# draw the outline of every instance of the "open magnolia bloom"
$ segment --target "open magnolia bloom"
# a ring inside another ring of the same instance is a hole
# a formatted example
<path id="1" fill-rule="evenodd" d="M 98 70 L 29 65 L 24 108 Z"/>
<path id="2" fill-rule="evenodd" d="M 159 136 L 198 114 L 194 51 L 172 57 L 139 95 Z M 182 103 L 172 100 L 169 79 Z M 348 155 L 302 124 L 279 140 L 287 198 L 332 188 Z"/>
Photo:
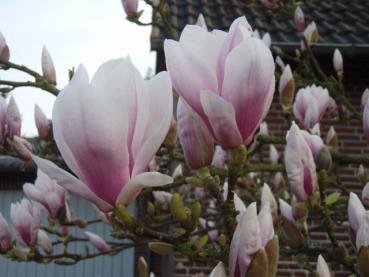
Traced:
<path id="1" fill-rule="evenodd" d="M 210 32 L 196 25 L 188 25 L 184 28 L 179 41 L 165 40 L 164 47 L 167 67 L 171 77 L 174 88 L 188 104 L 198 115 L 218 143 L 225 149 L 232 149 L 243 143 L 248 144 L 252 141 L 253 136 L 269 110 L 275 89 L 274 62 L 270 49 L 260 39 L 253 37 L 251 28 L 245 17 L 239 17 L 232 24 L 228 33 L 218 30 Z"/>
<path id="2" fill-rule="evenodd" d="M 101 65 L 90 82 L 86 71 L 82 65 L 77 70 L 71 81 L 58 95 L 54 105 L 52 119 L 54 137 L 59 150 L 64 160 L 68 166 L 79 179 L 58 167 L 50 161 L 34 156 L 34 160 L 40 169 L 64 188 L 92 202 L 102 211 L 110 211 L 116 203 L 127 205 L 134 199 L 145 186 L 155 186 L 167 184 L 172 182 L 172 177 L 156 172 L 146 172 L 149 163 L 164 140 L 169 129 L 172 117 L 172 92 L 170 80 L 166 72 L 160 73 L 148 81 L 144 81 L 138 71 L 132 64 L 129 58 L 112 60 Z"/>

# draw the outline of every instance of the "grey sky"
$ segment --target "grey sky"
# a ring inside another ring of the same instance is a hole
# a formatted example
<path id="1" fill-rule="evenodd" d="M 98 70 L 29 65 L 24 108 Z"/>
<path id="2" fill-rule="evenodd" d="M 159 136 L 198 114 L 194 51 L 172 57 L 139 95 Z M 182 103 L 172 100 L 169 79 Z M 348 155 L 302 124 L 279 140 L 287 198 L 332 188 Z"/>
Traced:
<path id="1" fill-rule="evenodd" d="M 137 26 L 127 21 L 121 4 L 120 0 L 112 0 L 108 1 L 100 0 L 0 0 L 0 7 L 1 14 L 0 23 L 0 28 L 10 48 L 12 62 L 24 64 L 41 73 L 41 57 L 42 45 L 46 46 L 52 56 L 57 72 L 58 87 L 62 88 L 67 82 L 68 74 L 67 69 L 83 63 L 91 76 L 100 64 L 109 59 L 130 55 L 133 62 L 144 76 L 148 68 L 154 66 L 155 55 L 149 52 L 149 46 L 150 28 Z M 37 134 L 33 118 L 34 104 L 38 103 L 50 119 L 54 97 L 45 92 L 31 88 L 19 88 L 12 92 L 21 111 L 23 120 L 22 133 L 26 136 L 31 136 Z M 4 72 L 0 71 L 0 79 L 23 80 L 30 79 L 25 75 L 13 71 Z M 150 21 L 151 11 L 141 2 L 140 8 L 146 8 L 142 21 Z"/>

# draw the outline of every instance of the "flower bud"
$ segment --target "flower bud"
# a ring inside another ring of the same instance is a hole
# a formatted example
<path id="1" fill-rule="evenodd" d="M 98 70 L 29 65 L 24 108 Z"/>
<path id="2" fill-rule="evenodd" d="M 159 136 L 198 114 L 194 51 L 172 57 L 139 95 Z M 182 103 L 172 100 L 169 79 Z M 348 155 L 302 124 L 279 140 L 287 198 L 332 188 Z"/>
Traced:
<path id="1" fill-rule="evenodd" d="M 11 231 L 9 226 L 7 222 L 4 218 L 0 212 L 0 251 L 1 253 L 5 252 L 11 248 L 12 248 L 12 244 Z"/>
<path id="2" fill-rule="evenodd" d="M 174 193 L 171 200 L 171 208 L 170 206 L 171 212 L 172 214 L 175 219 L 182 223 L 183 222 L 187 221 L 188 217 L 188 213 L 186 211 L 183 201 L 181 197 L 178 193 Z"/>
<path id="3" fill-rule="evenodd" d="M 11 219 L 14 227 L 15 227 L 17 234 L 17 240 L 21 245 L 26 246 L 34 246 L 37 241 L 38 229 L 40 225 L 40 210 L 27 199 L 24 198 L 19 202 L 11 204 Z"/>
<path id="4" fill-rule="evenodd" d="M 272 164 L 277 164 L 279 159 L 279 155 L 278 151 L 274 145 L 272 144 L 270 144 L 269 149 L 269 159 Z"/>
<path id="5" fill-rule="evenodd" d="M 217 265 L 212 271 L 209 276 L 210 277 L 227 277 L 226 271 L 222 262 L 219 262 Z"/>
<path id="6" fill-rule="evenodd" d="M 329 116 L 329 117 L 333 118 L 337 118 L 339 115 L 339 111 L 336 101 L 331 97 L 330 96 L 329 101 L 327 108 L 327 113 Z"/>
<path id="7" fill-rule="evenodd" d="M 276 200 L 269 186 L 265 183 L 262 189 L 261 200 L 261 207 L 264 207 L 264 205 L 269 205 L 270 209 L 271 212 L 274 220 L 276 220 L 278 216 L 278 208 Z"/>
<path id="8" fill-rule="evenodd" d="M 94 245 L 99 252 L 105 252 L 109 250 L 110 248 L 110 247 L 101 237 L 94 233 L 87 231 L 85 231 L 85 234 L 87 238 L 88 238 L 92 245 Z"/>
<path id="9" fill-rule="evenodd" d="M 348 207 L 348 218 L 351 228 L 354 232 L 355 233 L 359 230 L 360 224 L 361 221 L 365 212 L 365 209 L 357 195 L 355 193 L 351 192 L 349 196 Z"/>
<path id="10" fill-rule="evenodd" d="M 1 145 L 4 141 L 6 137 L 7 133 L 7 106 L 4 98 L 2 97 L 0 97 L 0 143 Z"/>
<path id="11" fill-rule="evenodd" d="M 116 207 L 116 211 L 119 218 L 121 220 L 126 224 L 130 225 L 133 221 L 133 217 L 126 206 L 122 204 L 118 204 Z"/>
<path id="12" fill-rule="evenodd" d="M 272 183 L 275 189 L 275 190 L 279 190 L 281 188 L 285 185 L 285 181 L 282 173 L 281 172 L 277 172 L 273 177 L 272 179 Z"/>
<path id="13" fill-rule="evenodd" d="M 38 230 L 37 237 L 37 244 L 41 246 L 45 253 L 49 254 L 49 255 L 53 253 L 53 247 L 51 239 L 49 237 L 46 232 L 42 230 Z"/>
<path id="14" fill-rule="evenodd" d="M 180 141 L 185 157 L 187 164 L 193 169 L 197 169 L 211 164 L 214 153 L 214 141 L 208 129 L 203 121 L 199 115 L 187 104 L 183 98 L 179 98 L 177 109 L 178 129 L 178 133 Z"/>
<path id="15" fill-rule="evenodd" d="M 256 38 L 261 39 L 261 37 L 259 31 L 256 29 L 255 29 L 252 34 L 252 36 Z"/>
<path id="16" fill-rule="evenodd" d="M 221 146 L 217 145 L 215 148 L 215 150 L 213 158 L 211 165 L 218 168 L 222 168 L 224 167 L 227 156 L 227 155 L 226 151 L 223 150 Z"/>
<path id="17" fill-rule="evenodd" d="M 320 150 L 324 147 L 324 143 L 322 139 L 321 139 L 319 135 L 314 135 L 304 130 L 302 130 L 301 133 L 305 141 L 308 145 L 314 157 L 315 158 L 318 154 Z"/>
<path id="18" fill-rule="evenodd" d="M 294 97 L 295 91 L 295 83 L 292 72 L 290 66 L 291 65 L 287 65 L 283 71 L 279 81 L 279 96 L 280 102 L 284 107 L 288 107 L 292 105 Z"/>
<path id="19" fill-rule="evenodd" d="M 326 140 L 326 144 L 329 146 L 330 146 L 335 149 L 336 148 L 337 148 L 338 143 L 338 139 L 337 135 L 333 126 L 331 126 L 327 134 Z"/>
<path id="20" fill-rule="evenodd" d="M 46 139 L 48 136 L 51 128 L 50 123 L 45 114 L 40 107 L 36 104 L 35 107 L 35 114 L 34 112 L 35 121 L 39 136 L 42 139 Z"/>
<path id="21" fill-rule="evenodd" d="M 137 14 L 138 6 L 138 0 L 123 0 L 121 1 L 124 9 L 127 15 L 127 17 L 129 17 Z"/>
<path id="22" fill-rule="evenodd" d="M 148 266 L 146 261 L 144 257 L 141 256 L 138 260 L 137 263 L 137 269 L 138 277 L 148 277 Z"/>
<path id="23" fill-rule="evenodd" d="M 339 49 L 336 48 L 334 52 L 333 59 L 333 63 L 335 71 L 338 72 L 338 73 L 343 71 L 343 58 L 341 53 Z"/>
<path id="24" fill-rule="evenodd" d="M 56 85 L 56 73 L 52 58 L 49 52 L 45 46 L 44 46 L 42 50 L 42 55 L 41 60 L 43 76 L 49 83 Z"/>
<path id="25" fill-rule="evenodd" d="M 8 62 L 10 57 L 10 53 L 8 45 L 7 46 L 6 41 L 2 33 L 0 31 L 0 60 L 2 60 Z"/>
<path id="26" fill-rule="evenodd" d="M 358 176 L 360 180 L 364 183 L 366 183 L 368 175 L 367 176 L 367 172 L 362 164 L 361 163 L 358 169 Z"/>
<path id="27" fill-rule="evenodd" d="M 319 39 L 319 34 L 315 22 L 311 22 L 306 28 L 304 31 L 304 36 L 306 41 L 308 45 L 312 45 L 316 44 Z M 305 51 L 305 46 L 303 42 L 302 45 L 302 51 Z"/>
<path id="28" fill-rule="evenodd" d="M 160 255 L 167 255 L 171 254 L 175 250 L 174 245 L 168 243 L 160 242 L 150 242 L 148 245 L 149 249 L 156 253 Z"/>
<path id="29" fill-rule="evenodd" d="M 369 98 L 367 102 L 365 105 L 363 115 L 363 129 L 365 138 L 369 141 Z"/>
<path id="30" fill-rule="evenodd" d="M 259 134 L 266 135 L 268 135 L 269 131 L 268 133 L 268 126 L 267 121 L 266 123 L 265 121 L 260 124 Z"/>
<path id="31" fill-rule="evenodd" d="M 206 31 L 208 30 L 206 22 L 204 17 L 202 13 L 201 12 L 198 16 L 196 24 L 197 25 L 206 30 Z"/>
<path id="32" fill-rule="evenodd" d="M 263 35 L 262 40 L 268 48 L 270 48 L 272 43 L 271 37 L 269 33 L 268 32 Z"/>
<path id="33" fill-rule="evenodd" d="M 21 120 L 21 116 L 17 105 L 13 97 L 14 96 L 11 96 L 7 108 L 7 116 L 8 122 L 7 120 L 8 135 L 11 139 L 14 135 L 19 136 L 20 136 L 21 130 L 21 125 L 22 121 Z"/>
<path id="34" fill-rule="evenodd" d="M 171 193 L 164 191 L 154 191 L 152 192 L 156 203 L 163 205 L 163 204 L 168 203 L 170 202 L 172 197 L 172 193 Z"/>
<path id="35" fill-rule="evenodd" d="M 24 194 L 30 199 L 37 202 L 42 205 L 42 206 L 49 216 L 55 219 L 58 218 L 62 221 L 66 218 L 65 212 L 66 190 L 62 187 L 57 184 L 55 180 L 53 180 L 39 169 L 38 168 L 37 174 L 37 178 L 35 181 L 34 185 L 30 183 L 24 183 L 23 188 Z M 59 217 L 62 216 L 62 218 Z"/>
<path id="36" fill-rule="evenodd" d="M 332 163 L 332 157 L 330 152 L 327 146 L 323 146 L 319 151 L 315 159 L 316 165 L 318 170 L 324 169 L 328 170 L 331 167 Z"/>
<path id="37" fill-rule="evenodd" d="M 363 113 L 366 104 L 369 97 L 369 88 L 366 88 L 363 93 L 361 99 L 361 110 Z"/>
<path id="38" fill-rule="evenodd" d="M 362 203 L 364 203 L 364 205 L 369 206 L 369 181 L 364 187 L 362 191 Z"/>
<path id="39" fill-rule="evenodd" d="M 286 66 L 280 56 L 277 56 L 275 60 L 275 63 L 279 66 L 281 71 L 283 72 L 284 71 Z"/>
<path id="40" fill-rule="evenodd" d="M 295 9 L 294 18 L 294 22 L 296 30 L 300 32 L 303 32 L 305 28 L 305 19 L 304 14 L 300 6 L 299 6 Z"/>
<path id="41" fill-rule="evenodd" d="M 316 271 L 317 277 L 332 277 L 332 275 L 329 268 L 322 255 L 319 255 L 318 258 Z"/>
<path id="42" fill-rule="evenodd" d="M 13 137 L 14 148 L 18 156 L 23 160 L 28 162 L 32 160 L 32 144 L 27 141 L 26 139 L 16 136 Z"/>

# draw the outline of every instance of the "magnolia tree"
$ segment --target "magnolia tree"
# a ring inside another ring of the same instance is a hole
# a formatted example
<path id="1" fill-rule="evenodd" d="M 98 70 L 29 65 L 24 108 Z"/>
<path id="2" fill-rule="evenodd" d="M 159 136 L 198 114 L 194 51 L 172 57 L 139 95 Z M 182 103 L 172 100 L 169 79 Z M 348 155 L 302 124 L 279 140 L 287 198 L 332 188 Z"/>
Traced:
<path id="1" fill-rule="evenodd" d="M 35 87 L 57 96 L 50 123 L 39 106 L 34 107 L 40 142 L 36 147 L 20 136 L 21 118 L 13 97 L 7 103 L 0 97 L 0 128 L 1 152 L 38 164 L 37 178 L 34 184 L 26 183 L 23 187 L 25 198 L 11 205 L 11 226 L 0 214 L 0 252 L 4 257 L 23 262 L 54 263 L 66 265 L 103 255 L 113 255 L 137 245 L 146 245 L 157 254 L 166 255 L 176 251 L 195 261 L 206 262 L 215 267 L 210 276 L 254 277 L 276 276 L 280 256 L 298 256 L 301 267 L 324 277 L 333 275 L 327 263 L 334 269 L 340 266 L 354 275 L 369 276 L 369 214 L 362 205 L 369 205 L 369 184 L 364 187 L 361 200 L 340 181 L 338 166 L 369 164 L 369 156 L 340 153 L 337 148 L 337 136 L 332 126 L 324 142 L 320 135 L 319 123 L 325 116 L 349 124 L 353 121 L 362 121 L 364 133 L 369 140 L 369 90 L 363 94 L 361 112 L 347 99 L 343 83 L 343 58 L 338 49 L 333 52 L 333 64 L 337 76 L 330 76 L 323 71 L 312 50 L 319 38 L 318 28 L 314 22 L 306 26 L 302 9 L 294 3 L 281 3 L 274 1 L 260 1 L 267 8 L 283 9 L 290 14 L 301 40 L 301 48 L 292 56 L 275 47 L 271 50 L 269 33 L 262 36 L 250 26 L 245 17 L 236 18 L 228 31 L 208 30 L 202 14 L 195 25 L 187 25 L 178 39 L 168 17 L 166 4 L 156 1 L 145 0 L 153 9 L 153 22 L 141 23 L 137 1 L 126 0 L 122 2 L 129 20 L 137 24 L 158 26 L 172 37 L 164 42 L 167 72 L 161 72 L 149 80 L 144 80 L 128 57 L 108 61 L 102 64 L 91 79 L 82 65 L 74 72 L 70 72 L 70 83 L 60 90 L 56 85 L 56 74 L 51 56 L 45 47 L 42 52 L 42 74 L 11 61 L 9 47 L 0 35 L 0 69 L 22 71 L 35 80 L 20 82 L 0 79 L 0 91 L 5 94 L 23 86 Z M 269 136 L 265 119 L 274 97 L 278 98 L 290 130 L 283 137 Z M 97 219 L 90 221 L 71 216 L 69 192 L 88 200 L 97 210 Z M 82 229 L 101 220 L 110 225 L 113 242 L 105 241 L 96 234 L 86 231 L 84 236 L 76 237 L 72 228 Z M 334 228 L 347 222 L 347 235 L 351 234 L 353 248 L 348 250 L 338 238 Z M 327 233 L 329 246 L 323 248 L 308 237 L 312 230 Z M 78 253 L 71 252 L 68 246 L 81 241 L 94 246 L 97 250 Z M 139 276 L 149 276 L 148 267 L 144 259 L 137 261 Z M 269 162 L 263 162 L 262 145 L 269 145 Z M 138 213 L 132 214 L 127 208 L 133 202 L 137 203 Z M 359 171 L 363 184 L 368 178 L 362 165 Z M 276 143 L 284 148 L 284 160 L 276 149 Z M 47 217 L 48 226 L 41 224 L 41 216 Z"/>

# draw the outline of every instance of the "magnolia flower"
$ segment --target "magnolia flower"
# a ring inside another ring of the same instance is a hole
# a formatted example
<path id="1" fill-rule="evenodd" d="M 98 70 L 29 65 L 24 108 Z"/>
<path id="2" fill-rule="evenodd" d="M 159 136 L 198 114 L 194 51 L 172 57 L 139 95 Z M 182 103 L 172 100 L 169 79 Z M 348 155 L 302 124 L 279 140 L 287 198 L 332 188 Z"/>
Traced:
<path id="1" fill-rule="evenodd" d="M 281 216 L 288 220 L 290 222 L 295 224 L 296 223 L 295 219 L 293 215 L 293 211 L 291 206 L 285 201 L 283 199 L 279 199 L 279 206 L 280 208 Z"/>
<path id="2" fill-rule="evenodd" d="M 362 203 L 366 204 L 365 205 L 369 206 L 369 183 L 367 183 L 364 187 L 362 191 Z"/>
<path id="3" fill-rule="evenodd" d="M 37 241 L 38 229 L 40 225 L 40 210 L 35 206 L 27 199 L 23 199 L 19 202 L 11 204 L 11 219 L 17 233 L 17 240 L 21 245 L 26 246 L 31 246 L 35 245 Z"/>
<path id="4" fill-rule="evenodd" d="M 53 247 L 51 239 L 49 237 L 46 232 L 42 230 L 38 230 L 37 237 L 37 244 L 40 245 L 45 252 L 45 253 L 50 254 L 53 252 Z"/>
<path id="5" fill-rule="evenodd" d="M 278 163 L 279 158 L 279 154 L 277 149 L 276 148 L 273 144 L 270 144 L 269 149 L 269 159 L 272 164 L 274 164 Z"/>
<path id="6" fill-rule="evenodd" d="M 365 212 L 365 209 L 357 195 L 355 193 L 351 192 L 349 196 L 348 207 L 348 219 L 352 230 L 356 233 L 360 227 L 360 223 Z"/>
<path id="7" fill-rule="evenodd" d="M 335 71 L 338 72 L 343 71 L 343 58 L 341 52 L 340 53 L 339 49 L 335 49 L 333 57 L 333 63 Z"/>
<path id="8" fill-rule="evenodd" d="M 34 185 L 30 183 L 25 183 L 23 186 L 23 190 L 26 196 L 31 199 L 41 204 L 50 217 L 57 218 L 62 210 L 65 206 L 66 192 L 64 188 L 58 185 L 56 181 L 51 179 L 43 172 L 39 169 L 37 172 L 37 178 Z"/>
<path id="9" fill-rule="evenodd" d="M 210 277 L 227 277 L 227 275 L 226 271 L 222 262 L 219 262 L 217 265 L 212 271 L 209 276 Z"/>
<path id="10" fill-rule="evenodd" d="M 299 6 L 295 9 L 294 18 L 294 22 L 296 30 L 298 30 L 300 32 L 304 31 L 305 27 L 305 21 L 304 14 L 300 6 Z"/>
<path id="11" fill-rule="evenodd" d="M 356 248 L 357 252 L 359 252 L 361 247 L 364 246 L 369 246 L 369 211 L 365 211 L 362 216 L 360 222 L 360 226 L 357 232 L 356 239 Z"/>
<path id="12" fill-rule="evenodd" d="M 54 105 L 52 119 L 54 137 L 59 150 L 68 167 L 77 175 L 78 179 L 49 161 L 36 156 L 32 157 L 40 169 L 61 186 L 92 202 L 102 211 L 110 211 L 117 202 L 127 205 L 136 197 L 145 186 L 156 186 L 171 183 L 173 178 L 157 172 L 146 172 L 149 163 L 164 140 L 170 126 L 172 115 L 172 92 L 169 78 L 166 72 L 160 73 L 149 81 L 145 81 L 127 57 L 123 59 L 110 60 L 98 68 L 90 84 L 87 73 L 82 65 L 78 68 L 71 81 L 58 95 Z"/>
<path id="13" fill-rule="evenodd" d="M 205 30 L 208 30 L 207 26 L 206 21 L 202 13 L 200 13 L 197 19 L 196 25 L 197 25 L 201 27 Z"/>
<path id="14" fill-rule="evenodd" d="M 13 97 L 14 96 L 11 96 L 7 107 L 7 128 L 8 136 L 12 138 L 14 135 L 19 136 L 20 136 L 21 130 L 21 125 L 22 121 L 21 120 L 21 116 L 17 105 Z"/>
<path id="15" fill-rule="evenodd" d="M 260 226 L 258 220 L 256 207 L 256 203 L 252 203 L 245 212 L 241 214 L 239 223 L 238 223 L 233 236 L 230 247 L 229 260 L 229 268 L 230 276 L 233 277 L 246 276 L 249 266 L 250 266 L 253 255 L 257 253 L 262 247 L 261 234 Z"/>
<path id="16" fill-rule="evenodd" d="M 272 43 L 271 37 L 269 33 L 268 32 L 263 35 L 262 40 L 268 48 L 270 48 Z"/>
<path id="17" fill-rule="evenodd" d="M 11 248 L 12 246 L 12 242 L 11 231 L 9 226 L 7 222 L 4 218 L 0 212 L 0 252 L 5 252 Z"/>
<path id="18" fill-rule="evenodd" d="M 172 193 L 171 193 L 164 191 L 152 191 L 154 199 L 158 204 L 161 204 L 170 203 L 172 197 Z"/>
<path id="19" fill-rule="evenodd" d="M 32 160 L 32 144 L 25 139 L 17 136 L 15 135 L 13 138 L 14 148 L 16 152 L 19 157 L 20 158 L 27 162 Z"/>
<path id="20" fill-rule="evenodd" d="M 280 188 L 282 184 L 284 184 L 285 181 L 281 172 L 278 172 L 273 176 L 272 183 L 275 189 L 279 189 Z"/>
<path id="21" fill-rule="evenodd" d="M 274 237 L 273 219 L 271 215 L 269 206 L 265 205 L 262 209 L 258 217 L 257 213 L 256 204 L 255 202 L 250 204 L 250 205 L 245 212 L 241 213 L 240 218 L 233 236 L 230 247 L 229 260 L 229 268 L 230 276 L 234 277 L 247 276 L 247 273 L 251 265 L 254 261 L 253 258 L 259 251 L 264 249 L 267 245 Z"/>
<path id="22" fill-rule="evenodd" d="M 283 105 L 288 106 L 292 105 L 295 91 L 295 83 L 293 75 L 289 64 L 284 69 L 279 81 L 279 95 L 280 103 Z"/>
<path id="23" fill-rule="evenodd" d="M 138 7 L 138 0 L 121 0 L 123 7 L 128 17 L 129 16 L 130 16 L 137 13 Z"/>
<path id="24" fill-rule="evenodd" d="M 245 212 L 247 208 L 241 198 L 235 193 L 233 193 L 233 198 L 234 202 L 235 210 L 239 212 L 239 216 L 240 215 L 244 212 Z"/>
<path id="25" fill-rule="evenodd" d="M 50 123 L 45 114 L 40 107 L 36 104 L 35 107 L 34 117 L 36 125 L 38 132 L 39 137 L 42 139 L 46 139 L 48 136 L 51 128 Z"/>
<path id="26" fill-rule="evenodd" d="M 9 61 L 10 55 L 10 53 L 8 45 L 7 46 L 6 41 L 2 33 L 0 31 L 0 60 L 7 61 L 5 62 Z"/>
<path id="27" fill-rule="evenodd" d="M 317 187 L 317 183 L 316 168 L 312 152 L 303 137 L 302 133 L 296 124 L 293 122 L 289 131 L 287 135 L 286 141 L 285 154 L 285 165 L 289 183 L 291 187 L 291 190 L 296 196 L 299 201 L 305 201 L 309 196 L 313 194 Z"/>
<path id="28" fill-rule="evenodd" d="M 260 124 L 259 134 L 266 135 L 267 135 L 269 134 L 268 130 L 268 126 L 267 121 L 266 123 L 265 121 Z"/>
<path id="29" fill-rule="evenodd" d="M 222 146 L 217 145 L 215 148 L 215 150 L 214 155 L 212 160 L 211 165 L 218 168 L 222 168 L 224 167 L 225 161 L 227 157 L 227 153 L 220 147 Z"/>
<path id="30" fill-rule="evenodd" d="M 5 99 L 2 97 L 0 97 L 0 143 L 2 144 L 4 141 L 7 134 L 7 107 Z"/>
<path id="31" fill-rule="evenodd" d="M 283 61 L 280 56 L 276 56 L 275 61 L 275 63 L 279 66 L 281 71 L 285 71 L 284 70 L 286 66 L 284 62 Z"/>
<path id="32" fill-rule="evenodd" d="M 273 216 L 276 216 L 278 208 L 276 200 L 268 184 L 264 183 L 264 185 L 262 189 L 261 198 L 261 207 L 263 207 L 266 205 L 268 205 Z"/>
<path id="33" fill-rule="evenodd" d="M 214 142 L 213 138 L 206 125 L 199 115 L 188 105 L 182 97 L 180 97 L 177 107 L 177 120 L 178 134 L 179 138 L 184 154 L 187 164 L 193 169 L 197 169 L 211 164 L 214 153 Z"/>
<path id="34" fill-rule="evenodd" d="M 110 247 L 101 237 L 94 233 L 93 232 L 85 231 L 85 234 L 86 236 L 89 240 L 96 248 L 99 252 L 105 252 L 109 250 L 110 248 Z"/>
<path id="35" fill-rule="evenodd" d="M 320 136 L 311 134 L 308 132 L 304 130 L 302 130 L 301 133 L 305 141 L 308 145 L 314 157 L 315 158 L 319 152 L 324 146 L 324 143 Z"/>
<path id="36" fill-rule="evenodd" d="M 329 102 L 327 108 L 327 112 L 330 117 L 334 118 L 338 117 L 339 113 L 339 109 L 335 100 L 331 97 L 330 96 Z"/>
<path id="37" fill-rule="evenodd" d="M 178 42 L 173 40 L 165 40 L 164 45 L 167 66 L 175 89 L 202 119 L 217 142 L 225 149 L 229 149 L 237 147 L 243 143 L 249 144 L 252 140 L 254 134 L 269 110 L 273 96 L 275 79 L 274 74 L 274 61 L 270 51 L 262 41 L 252 36 L 251 28 L 245 17 L 240 17 L 233 22 L 228 33 L 217 30 L 209 32 L 196 25 L 187 25 L 184 29 Z"/>
<path id="38" fill-rule="evenodd" d="M 363 125 L 364 135 L 366 138 L 368 142 L 369 140 L 369 98 L 367 102 L 365 105 L 363 115 Z"/>
<path id="39" fill-rule="evenodd" d="M 310 45 L 317 43 L 317 42 L 319 38 L 319 34 L 315 22 L 311 22 L 306 28 L 304 31 L 304 35 L 306 42 Z M 302 43 L 302 51 L 306 50 L 305 49 L 305 45 L 306 44 Z"/>
<path id="40" fill-rule="evenodd" d="M 318 257 L 316 271 L 318 277 L 332 277 L 332 275 L 329 268 L 322 255 L 319 255 Z"/>
<path id="41" fill-rule="evenodd" d="M 42 50 L 42 56 L 41 60 L 43 76 L 49 83 L 56 85 L 56 73 L 52 58 L 49 52 L 45 46 L 44 46 Z"/>
<path id="42" fill-rule="evenodd" d="M 366 88 L 363 93 L 361 99 L 361 109 L 363 112 L 366 105 L 367 101 L 369 97 L 369 88 Z"/>
<path id="43" fill-rule="evenodd" d="M 311 128 L 322 119 L 327 108 L 330 100 L 328 90 L 319 86 L 312 85 L 298 90 L 293 107 L 294 115 L 299 122 L 306 128 Z"/>
<path id="44" fill-rule="evenodd" d="M 337 135 L 333 126 L 330 126 L 330 127 L 327 133 L 326 140 L 326 144 L 335 148 L 337 147 L 338 143 L 338 139 Z"/>

